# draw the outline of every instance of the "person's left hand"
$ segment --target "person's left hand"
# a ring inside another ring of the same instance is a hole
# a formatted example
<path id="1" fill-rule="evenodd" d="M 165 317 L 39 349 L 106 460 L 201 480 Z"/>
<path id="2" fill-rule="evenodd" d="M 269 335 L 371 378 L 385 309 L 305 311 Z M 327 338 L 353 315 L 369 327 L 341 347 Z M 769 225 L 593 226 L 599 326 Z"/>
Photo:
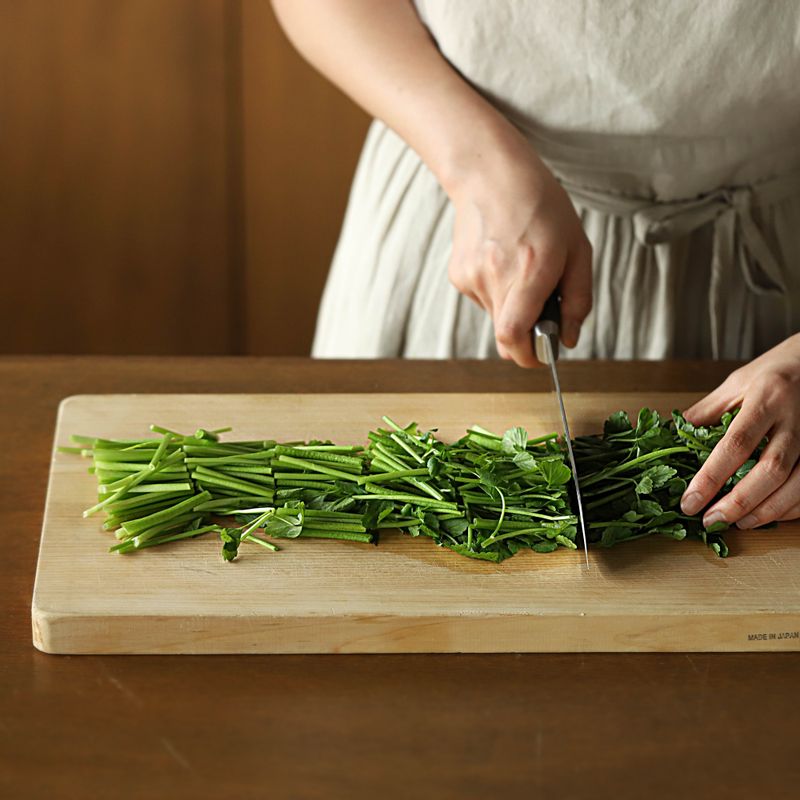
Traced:
<path id="1" fill-rule="evenodd" d="M 696 514 L 711 501 L 726 481 L 750 456 L 764 436 L 770 438 L 756 465 L 733 489 L 704 513 L 704 527 L 723 521 L 747 530 L 774 521 L 800 518 L 800 369 L 800 333 L 791 337 L 733 373 L 714 391 L 685 412 L 686 419 L 696 425 L 717 423 L 724 412 L 741 407 L 727 431 L 688 486 L 680 504 L 685 514 Z"/>

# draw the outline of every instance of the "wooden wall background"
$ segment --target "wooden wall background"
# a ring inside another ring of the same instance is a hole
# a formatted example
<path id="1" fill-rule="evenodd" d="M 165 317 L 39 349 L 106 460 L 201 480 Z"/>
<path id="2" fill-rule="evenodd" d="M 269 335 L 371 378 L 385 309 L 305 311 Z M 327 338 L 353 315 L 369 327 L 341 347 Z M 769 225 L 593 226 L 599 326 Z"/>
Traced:
<path id="1" fill-rule="evenodd" d="M 355 163 L 368 123 L 367 117 L 300 59 L 282 35 L 267 0 L 0 0 L 0 337 L 0 353 L 307 354 L 311 341 L 316 308 L 337 236 Z"/>

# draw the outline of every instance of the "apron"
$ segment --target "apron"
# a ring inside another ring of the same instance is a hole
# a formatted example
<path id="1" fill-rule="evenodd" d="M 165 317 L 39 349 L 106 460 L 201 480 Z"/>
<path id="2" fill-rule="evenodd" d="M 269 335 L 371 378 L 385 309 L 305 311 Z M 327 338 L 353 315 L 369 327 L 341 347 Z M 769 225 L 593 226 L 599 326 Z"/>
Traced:
<path id="1" fill-rule="evenodd" d="M 417 0 L 417 10 L 446 59 L 526 135 L 568 192 L 594 249 L 594 308 L 584 324 L 577 348 L 563 353 L 566 358 L 752 358 L 800 329 L 800 7 L 794 0 L 673 0 L 669 4 L 631 0 Z M 451 286 L 447 278 L 454 214 L 446 195 L 414 151 L 378 120 L 368 132 L 321 305 L 312 353 L 318 357 L 496 358 L 491 318 Z"/>

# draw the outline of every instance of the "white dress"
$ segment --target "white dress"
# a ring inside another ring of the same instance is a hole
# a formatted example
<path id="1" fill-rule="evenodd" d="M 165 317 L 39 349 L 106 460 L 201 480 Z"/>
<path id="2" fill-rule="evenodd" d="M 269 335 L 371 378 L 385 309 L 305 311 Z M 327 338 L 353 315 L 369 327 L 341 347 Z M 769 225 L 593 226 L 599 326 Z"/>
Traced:
<path id="1" fill-rule="evenodd" d="M 461 74 L 522 130 L 570 194 L 594 249 L 594 306 L 577 346 L 566 358 L 751 358 L 800 329 L 800 3 L 795 0 L 490 0 L 416 0 L 417 10 L 445 57 Z M 484 358 L 496 356 L 490 317 L 449 285 L 447 274 L 454 214 L 446 195 L 416 153 L 381 122 L 374 122 L 367 136 L 320 310 L 313 349 L 316 357 Z"/>

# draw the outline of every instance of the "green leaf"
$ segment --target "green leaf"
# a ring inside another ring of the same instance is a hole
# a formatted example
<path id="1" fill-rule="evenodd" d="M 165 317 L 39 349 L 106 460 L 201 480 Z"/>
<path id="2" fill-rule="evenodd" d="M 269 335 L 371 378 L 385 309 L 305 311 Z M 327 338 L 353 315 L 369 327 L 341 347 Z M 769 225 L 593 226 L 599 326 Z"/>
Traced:
<path id="1" fill-rule="evenodd" d="M 673 497 L 682 496 L 687 487 L 687 482 L 684 478 L 676 477 L 669 481 L 668 486 L 668 493 Z"/>
<path id="2" fill-rule="evenodd" d="M 542 541 L 534 544 L 531 549 L 538 553 L 548 553 L 553 552 L 558 549 L 558 544 L 554 541 Z"/>
<path id="3" fill-rule="evenodd" d="M 300 502 L 292 502 L 281 508 L 277 508 L 274 514 L 265 521 L 264 528 L 265 535 L 274 537 L 287 538 L 297 538 L 301 534 L 304 521 L 304 504 Z"/>
<path id="4" fill-rule="evenodd" d="M 514 427 L 505 432 L 502 439 L 502 453 L 509 455 L 513 455 L 526 449 L 528 440 L 527 431 L 521 427 Z"/>
<path id="5" fill-rule="evenodd" d="M 645 517 L 658 517 L 663 513 L 663 509 L 658 502 L 651 500 L 640 498 L 637 502 L 637 511 Z"/>
<path id="6" fill-rule="evenodd" d="M 438 517 L 434 514 L 430 512 L 424 512 L 423 517 L 423 521 L 424 525 L 432 531 L 437 532 L 440 530 L 440 521 Z"/>
<path id="7" fill-rule="evenodd" d="M 447 533 L 453 536 L 458 536 L 465 533 L 469 527 L 469 523 L 465 518 L 461 517 L 462 518 L 457 518 L 441 520 L 440 525 Z"/>
<path id="8" fill-rule="evenodd" d="M 506 541 L 506 546 L 512 556 L 514 555 L 525 545 L 514 539 L 510 539 Z"/>
<path id="9" fill-rule="evenodd" d="M 224 560 L 229 562 L 234 560 L 237 556 L 242 530 L 234 528 L 230 529 L 226 528 L 219 528 L 219 534 L 222 545 L 222 556 Z"/>
<path id="10" fill-rule="evenodd" d="M 384 519 L 391 514 L 395 504 L 391 501 L 384 501 L 376 500 L 374 501 L 367 501 L 364 513 L 363 512 L 361 524 L 368 530 L 375 529 L 378 524 Z"/>
<path id="11" fill-rule="evenodd" d="M 480 482 L 484 488 L 491 489 L 496 489 L 498 485 L 498 481 L 495 464 L 492 463 L 487 466 L 482 468 L 478 471 L 478 475 Z"/>
<path id="12" fill-rule="evenodd" d="M 435 455 L 431 455 L 426 462 L 426 467 L 431 478 L 437 478 L 441 473 L 443 468 L 443 464 L 440 458 Z"/>
<path id="13" fill-rule="evenodd" d="M 620 433 L 630 431 L 632 427 L 628 414 L 624 411 L 618 411 L 608 417 L 604 424 L 604 435 L 607 436 L 616 433 Z"/>
<path id="14" fill-rule="evenodd" d="M 527 472 L 532 472 L 536 470 L 537 464 L 537 459 L 527 450 L 516 453 L 513 460 L 515 465 L 519 468 Z"/>
<path id="15" fill-rule="evenodd" d="M 642 435 L 637 437 L 637 447 L 641 453 L 649 453 L 654 451 L 671 447 L 674 445 L 674 440 L 672 435 L 668 429 L 663 427 L 654 427 L 643 432 Z"/>
<path id="16" fill-rule="evenodd" d="M 722 414 L 721 421 L 721 426 L 726 433 L 728 429 L 738 410 L 731 412 L 726 412 Z"/>
<path id="17" fill-rule="evenodd" d="M 684 526 L 680 523 L 674 523 L 676 524 L 660 526 L 652 529 L 654 533 L 657 533 L 678 540 L 682 540 L 687 537 L 687 532 Z"/>
<path id="18" fill-rule="evenodd" d="M 737 483 L 747 475 L 756 464 L 756 460 L 751 458 L 744 462 L 741 467 L 738 468 L 734 474 L 732 483 L 734 484 Z"/>
<path id="19" fill-rule="evenodd" d="M 636 433 L 637 438 L 643 435 L 650 430 L 658 427 L 660 423 L 660 417 L 657 412 L 645 407 L 640 410 L 637 420 Z"/>
<path id="20" fill-rule="evenodd" d="M 564 485 L 569 482 L 572 476 L 571 470 L 562 461 L 548 460 L 539 462 L 539 469 L 545 478 L 548 488 L 552 488 Z"/>
<path id="21" fill-rule="evenodd" d="M 577 546 L 575 542 L 563 535 L 558 535 L 555 537 L 555 541 L 565 547 L 571 549 L 577 549 Z"/>
<path id="22" fill-rule="evenodd" d="M 467 548 L 466 545 L 445 543 L 445 546 L 459 554 L 470 558 L 498 563 L 512 554 L 505 548 L 499 548 L 496 550 L 490 550 L 474 551 Z"/>
<path id="23" fill-rule="evenodd" d="M 651 519 L 648 524 L 651 528 L 660 527 L 677 519 L 678 519 L 679 515 L 677 511 L 667 511 Z"/>
<path id="24" fill-rule="evenodd" d="M 677 474 L 677 470 L 673 467 L 663 464 L 658 464 L 646 470 L 643 475 L 647 477 L 652 481 L 654 490 L 660 489 L 666 486 Z"/>
<path id="25" fill-rule="evenodd" d="M 629 536 L 629 529 L 623 526 L 610 525 L 604 528 L 602 534 L 600 542 L 601 546 L 606 547 L 610 547 L 621 541 Z"/>
<path id="26" fill-rule="evenodd" d="M 714 552 L 720 557 L 724 558 L 728 556 L 729 552 L 729 549 L 725 541 L 721 537 L 716 537 L 713 541 L 709 542 L 709 545 Z"/>

